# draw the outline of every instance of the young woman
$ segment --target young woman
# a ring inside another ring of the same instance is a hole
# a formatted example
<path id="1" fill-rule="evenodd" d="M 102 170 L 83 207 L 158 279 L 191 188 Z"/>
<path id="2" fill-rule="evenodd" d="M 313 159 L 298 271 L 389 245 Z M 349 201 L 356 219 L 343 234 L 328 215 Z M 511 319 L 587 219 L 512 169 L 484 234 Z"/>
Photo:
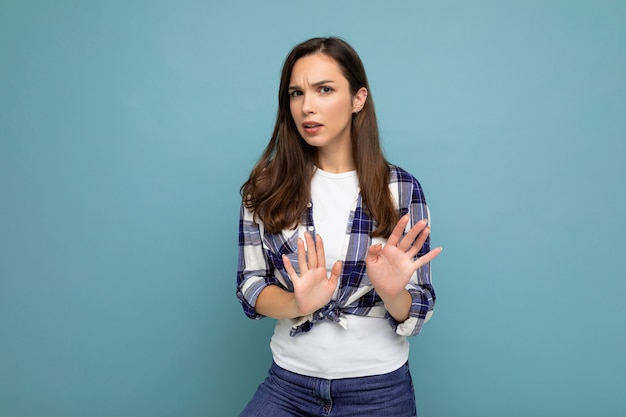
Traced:
<path id="1" fill-rule="evenodd" d="M 382 153 L 373 103 L 363 64 L 355 51 L 343 40 L 336 38 L 314 38 L 297 45 L 286 58 L 280 81 L 278 114 L 273 134 L 263 154 L 242 188 L 237 295 L 247 316 L 256 319 L 271 317 L 277 320 L 271 343 L 273 359 L 269 374 L 241 415 L 245 417 L 320 416 L 416 416 L 415 397 L 408 365 L 408 336 L 417 335 L 432 313 L 435 301 L 429 264 L 442 250 L 429 248 L 429 214 L 420 184 L 409 173 L 387 162 Z"/>

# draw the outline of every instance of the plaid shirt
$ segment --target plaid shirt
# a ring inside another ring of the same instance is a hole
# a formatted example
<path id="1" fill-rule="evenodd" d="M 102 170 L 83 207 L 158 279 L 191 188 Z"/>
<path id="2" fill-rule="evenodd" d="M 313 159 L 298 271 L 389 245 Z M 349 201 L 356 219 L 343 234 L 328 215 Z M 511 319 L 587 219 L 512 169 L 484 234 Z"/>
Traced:
<path id="1" fill-rule="evenodd" d="M 351 212 L 346 233 L 350 235 L 348 249 L 343 260 L 343 269 L 340 277 L 338 293 L 328 304 L 312 314 L 298 319 L 290 332 L 292 336 L 309 331 L 318 321 L 331 320 L 345 326 L 344 313 L 365 316 L 386 317 L 397 334 L 408 336 L 417 335 L 432 313 L 436 298 L 431 282 L 430 264 L 426 264 L 417 270 L 406 287 L 412 298 L 412 303 L 407 321 L 397 322 L 385 309 L 382 301 L 367 278 L 365 260 L 368 249 L 372 244 L 385 243 L 386 239 L 369 237 L 376 223 L 365 213 L 362 197 L 359 192 L 354 210 Z M 265 317 L 256 313 L 255 306 L 258 295 L 267 285 L 276 285 L 293 293 L 293 285 L 283 265 L 282 254 L 287 255 L 298 274 L 297 241 L 307 231 L 315 236 L 315 227 L 313 223 L 313 207 L 311 202 L 296 230 L 284 230 L 279 233 L 265 232 L 262 223 L 255 221 L 253 214 L 242 205 L 239 226 L 239 255 L 237 281 L 237 296 L 247 316 L 256 320 Z M 400 216 L 410 212 L 410 220 L 406 231 L 420 219 L 429 218 L 428 208 L 420 184 L 412 175 L 398 167 L 390 165 L 389 187 L 397 203 Z M 422 256 L 430 250 L 428 239 L 417 255 Z"/>

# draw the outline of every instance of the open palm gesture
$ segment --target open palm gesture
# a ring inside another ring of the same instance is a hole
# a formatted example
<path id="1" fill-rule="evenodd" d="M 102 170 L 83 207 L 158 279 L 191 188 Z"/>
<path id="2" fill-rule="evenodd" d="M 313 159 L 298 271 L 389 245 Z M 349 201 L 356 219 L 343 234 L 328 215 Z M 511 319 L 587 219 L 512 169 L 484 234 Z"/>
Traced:
<path id="1" fill-rule="evenodd" d="M 378 244 L 370 246 L 366 259 L 366 266 L 369 279 L 379 295 L 383 299 L 394 299 L 403 292 L 411 277 L 415 271 L 438 256 L 442 249 L 437 248 L 418 258 L 414 259 L 424 244 L 430 232 L 427 220 L 420 220 L 402 237 L 402 233 L 409 221 L 408 213 L 400 219 L 388 239 L 386 245 Z"/>
<path id="2" fill-rule="evenodd" d="M 341 272 L 341 262 L 337 261 L 332 267 L 330 276 L 327 275 L 323 242 L 320 235 L 318 233 L 314 242 L 312 236 L 307 232 L 305 235 L 307 250 L 305 251 L 304 243 L 302 239 L 298 239 L 298 262 L 300 270 L 299 277 L 288 258 L 283 255 L 283 260 L 285 268 L 293 283 L 295 300 L 297 309 L 300 315 L 307 315 L 312 313 L 329 303 L 336 288 L 338 283 L 338 279 Z"/>

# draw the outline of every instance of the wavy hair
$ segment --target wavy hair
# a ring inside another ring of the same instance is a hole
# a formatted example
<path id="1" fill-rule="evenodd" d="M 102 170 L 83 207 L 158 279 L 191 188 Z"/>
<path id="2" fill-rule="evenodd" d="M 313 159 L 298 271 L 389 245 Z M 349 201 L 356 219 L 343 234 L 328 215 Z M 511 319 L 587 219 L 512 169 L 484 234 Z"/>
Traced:
<path id="1" fill-rule="evenodd" d="M 278 97 L 278 111 L 272 136 L 262 155 L 240 190 L 246 207 L 263 222 L 266 230 L 272 233 L 297 226 L 310 200 L 310 185 L 317 160 L 317 149 L 305 142 L 298 131 L 290 111 L 290 98 L 288 89 L 294 65 L 300 58 L 318 53 L 326 55 L 337 63 L 348 82 L 353 97 L 362 86 L 368 90 L 368 98 L 360 112 L 353 114 L 351 128 L 351 144 L 361 193 L 366 211 L 377 223 L 371 237 L 389 237 L 399 217 L 389 189 L 389 164 L 383 155 L 372 97 L 364 67 L 356 51 L 345 41 L 336 37 L 310 39 L 294 47 L 288 55 L 282 69 Z"/>

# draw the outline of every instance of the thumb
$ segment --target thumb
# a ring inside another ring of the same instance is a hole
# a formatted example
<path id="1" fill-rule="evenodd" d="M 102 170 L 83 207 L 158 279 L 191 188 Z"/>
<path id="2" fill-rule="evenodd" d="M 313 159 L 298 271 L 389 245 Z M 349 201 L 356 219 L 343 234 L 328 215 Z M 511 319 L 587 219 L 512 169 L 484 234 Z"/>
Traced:
<path id="1" fill-rule="evenodd" d="M 371 245 L 368 249 L 368 256 L 373 257 L 378 257 L 378 255 L 382 252 L 382 248 L 383 248 L 382 244 L 378 243 L 379 244 Z"/>
<path id="2" fill-rule="evenodd" d="M 332 267 L 331 270 L 331 274 L 329 278 L 330 281 L 334 283 L 338 281 L 338 279 L 341 274 L 342 268 L 343 266 L 341 261 L 336 261 Z"/>
<path id="3" fill-rule="evenodd" d="M 282 258 L 285 269 L 288 274 L 292 279 L 297 278 L 297 275 L 293 266 L 290 260 L 289 259 L 286 255 L 282 255 Z"/>

